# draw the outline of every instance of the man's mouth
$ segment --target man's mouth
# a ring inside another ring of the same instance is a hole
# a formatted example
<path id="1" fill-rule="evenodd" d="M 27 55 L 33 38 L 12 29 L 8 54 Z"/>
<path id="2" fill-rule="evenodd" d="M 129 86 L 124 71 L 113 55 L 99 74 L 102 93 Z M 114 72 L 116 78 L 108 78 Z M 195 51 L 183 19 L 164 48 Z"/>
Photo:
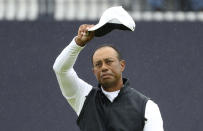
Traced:
<path id="1" fill-rule="evenodd" d="M 112 74 L 108 74 L 110 73 L 106 74 L 102 74 L 101 77 L 104 78 L 108 78 L 112 76 Z"/>

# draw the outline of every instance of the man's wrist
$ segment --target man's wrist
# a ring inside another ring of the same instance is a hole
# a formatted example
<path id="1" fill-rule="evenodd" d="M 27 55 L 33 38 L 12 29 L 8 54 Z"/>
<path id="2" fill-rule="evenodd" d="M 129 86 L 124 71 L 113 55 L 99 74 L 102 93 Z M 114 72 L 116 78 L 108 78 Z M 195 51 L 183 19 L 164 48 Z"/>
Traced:
<path id="1" fill-rule="evenodd" d="M 76 36 L 75 39 L 75 41 L 77 45 L 82 47 L 85 46 L 86 43 L 82 41 L 77 37 L 79 36 Z"/>

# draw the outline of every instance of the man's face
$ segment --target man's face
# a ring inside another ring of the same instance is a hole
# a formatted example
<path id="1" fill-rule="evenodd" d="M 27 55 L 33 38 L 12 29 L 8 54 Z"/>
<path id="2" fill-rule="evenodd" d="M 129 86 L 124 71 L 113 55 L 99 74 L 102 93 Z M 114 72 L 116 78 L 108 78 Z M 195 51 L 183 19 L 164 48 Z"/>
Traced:
<path id="1" fill-rule="evenodd" d="M 125 65 L 125 61 L 123 60 L 120 61 L 118 58 L 118 54 L 117 53 L 113 48 L 109 47 L 103 47 L 97 50 L 96 51 L 93 56 L 93 71 L 98 81 L 102 86 L 107 88 L 115 85 L 119 82 L 118 81 L 122 79 L 122 72 L 124 71 Z"/>

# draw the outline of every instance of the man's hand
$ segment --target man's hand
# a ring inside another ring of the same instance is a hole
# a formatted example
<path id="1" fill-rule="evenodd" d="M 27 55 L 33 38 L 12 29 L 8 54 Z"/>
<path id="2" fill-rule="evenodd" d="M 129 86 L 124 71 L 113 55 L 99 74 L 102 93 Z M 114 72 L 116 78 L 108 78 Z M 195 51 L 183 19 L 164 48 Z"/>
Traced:
<path id="1" fill-rule="evenodd" d="M 94 34 L 94 32 L 88 32 L 88 29 L 94 26 L 95 25 L 90 25 L 84 24 L 80 26 L 78 30 L 78 34 L 76 38 L 75 39 L 75 40 L 77 44 L 77 45 L 82 46 L 86 45 L 92 38 L 93 40 Z"/>

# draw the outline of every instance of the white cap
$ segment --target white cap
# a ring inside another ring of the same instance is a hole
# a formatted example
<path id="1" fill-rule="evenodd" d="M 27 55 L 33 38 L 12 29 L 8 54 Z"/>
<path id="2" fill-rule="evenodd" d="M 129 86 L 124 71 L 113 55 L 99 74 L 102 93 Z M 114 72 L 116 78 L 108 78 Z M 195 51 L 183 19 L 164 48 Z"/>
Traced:
<path id="1" fill-rule="evenodd" d="M 88 30 L 89 31 L 95 31 L 95 36 L 102 36 L 108 33 L 114 29 L 127 30 L 129 30 L 134 31 L 135 27 L 135 23 L 133 19 L 128 13 L 127 11 L 122 8 L 122 6 L 115 6 L 117 7 L 112 7 L 105 10 L 100 19 L 98 24 L 97 24 Z"/>

